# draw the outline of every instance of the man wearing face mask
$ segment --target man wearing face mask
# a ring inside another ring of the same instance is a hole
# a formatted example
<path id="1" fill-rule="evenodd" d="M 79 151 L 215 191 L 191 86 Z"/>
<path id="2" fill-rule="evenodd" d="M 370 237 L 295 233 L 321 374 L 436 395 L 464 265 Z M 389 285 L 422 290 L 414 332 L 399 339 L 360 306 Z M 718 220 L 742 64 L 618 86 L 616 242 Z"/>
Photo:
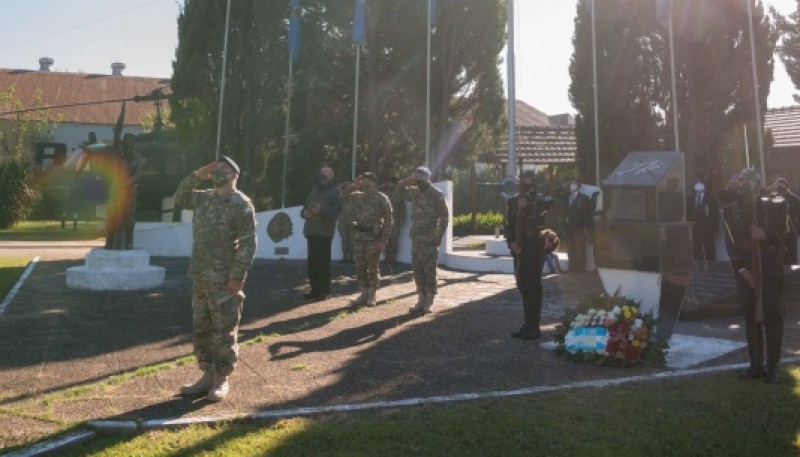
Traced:
<path id="1" fill-rule="evenodd" d="M 800 222 L 800 198 L 790 190 L 789 184 L 786 178 L 781 177 L 777 179 L 774 186 L 777 194 L 785 198 L 788 206 L 789 226 L 790 235 L 787 241 L 787 250 L 786 263 L 792 265 L 797 264 L 797 247 L 798 225 Z"/>
<path id="2" fill-rule="evenodd" d="M 376 306 L 376 291 L 379 285 L 379 267 L 380 257 L 385 248 L 391 234 L 393 225 L 392 207 L 389 198 L 383 193 L 378 191 L 376 177 L 373 173 L 367 172 L 357 178 L 354 186 L 343 195 L 343 204 L 351 206 L 353 216 L 352 227 L 357 278 L 360 290 L 360 296 L 351 304 L 355 307 L 363 305 Z"/>
<path id="3" fill-rule="evenodd" d="M 307 240 L 307 268 L 310 286 L 310 291 L 303 296 L 313 301 L 321 301 L 330 297 L 331 289 L 330 267 L 331 263 L 331 247 L 338 217 L 342 210 L 340 199 L 340 190 L 334 179 L 334 171 L 329 167 L 323 167 L 316 176 L 316 182 L 307 196 L 301 216 L 305 220 L 303 232 Z"/>
<path id="4" fill-rule="evenodd" d="M 440 243 L 449 222 L 449 213 L 443 193 L 431 185 L 431 172 L 427 167 L 419 166 L 413 174 L 399 183 L 397 191 L 400 197 L 411 202 L 411 221 L 410 236 L 412 243 L 412 266 L 418 298 L 417 303 L 408 310 L 410 314 L 421 314 L 431 312 L 437 292 L 437 269 Z"/>
<path id="5" fill-rule="evenodd" d="M 195 355 L 203 375 L 197 382 L 183 386 L 180 391 L 183 395 L 205 394 L 210 401 L 216 402 L 225 398 L 229 390 L 228 376 L 232 373 L 238 360 L 238 328 L 245 296 L 242 290 L 247 271 L 255 260 L 256 244 L 254 208 L 249 198 L 235 187 L 240 170 L 237 164 L 227 156 L 221 156 L 218 160 L 198 169 L 181 182 L 175 194 L 176 205 L 193 211 L 193 244 L 189 274 L 192 279 L 193 346 Z M 215 188 L 206 190 L 195 190 L 195 186 L 210 179 Z"/>
<path id="6" fill-rule="evenodd" d="M 505 222 L 505 236 L 513 257 L 516 285 L 522 296 L 524 323 L 518 330 L 512 333 L 512 337 L 524 340 L 531 340 L 541 337 L 540 323 L 543 294 L 541 280 L 544 258 L 544 248 L 541 236 L 547 212 L 553 204 L 553 198 L 536 193 L 535 172 L 528 170 L 521 175 L 518 196 L 508 199 L 507 204 Z"/>
<path id="7" fill-rule="evenodd" d="M 591 223 L 592 219 L 592 212 L 590 209 L 590 200 L 588 196 L 580 192 L 581 184 L 579 178 L 573 178 L 570 183 L 569 191 L 564 200 L 564 223 L 566 231 L 566 236 L 569 265 L 569 272 L 583 272 L 586 268 L 586 256 L 587 230 Z"/>
<path id="8" fill-rule="evenodd" d="M 719 207 L 717 201 L 714 196 L 707 192 L 704 181 L 698 177 L 694 187 L 694 194 L 687 200 L 687 220 L 694 223 L 692 227 L 693 243 L 693 254 L 695 259 L 700 260 L 716 260 L 715 251 L 715 239 L 718 233 L 719 219 Z"/>

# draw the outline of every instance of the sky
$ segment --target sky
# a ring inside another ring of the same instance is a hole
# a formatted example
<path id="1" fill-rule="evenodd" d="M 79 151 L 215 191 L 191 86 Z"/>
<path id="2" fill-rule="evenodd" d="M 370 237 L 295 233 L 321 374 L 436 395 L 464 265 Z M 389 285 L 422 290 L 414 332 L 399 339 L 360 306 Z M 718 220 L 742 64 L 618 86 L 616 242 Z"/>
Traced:
<path id="1" fill-rule="evenodd" d="M 0 68 L 37 69 L 40 56 L 54 58 L 53 71 L 80 71 L 90 73 L 110 73 L 112 61 L 126 63 L 125 75 L 170 77 L 177 40 L 177 18 L 182 0 L 0 0 Z M 568 100 L 569 73 L 568 67 L 571 54 L 576 0 L 515 0 L 515 35 L 516 97 L 548 114 L 575 113 Z M 792 93 L 797 93 L 778 60 L 768 103 L 769 108 L 793 105 Z M 797 0 L 765 0 L 785 15 L 795 10 Z M 505 78 L 506 66 L 504 62 L 500 68 Z"/>

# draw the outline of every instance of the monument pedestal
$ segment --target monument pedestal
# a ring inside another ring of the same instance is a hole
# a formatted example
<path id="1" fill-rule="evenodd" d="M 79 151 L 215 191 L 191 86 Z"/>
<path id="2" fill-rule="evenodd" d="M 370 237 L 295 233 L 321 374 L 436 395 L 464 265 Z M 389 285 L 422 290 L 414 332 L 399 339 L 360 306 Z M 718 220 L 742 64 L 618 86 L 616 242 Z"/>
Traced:
<path id="1" fill-rule="evenodd" d="M 111 250 L 96 248 L 87 253 L 85 265 L 68 268 L 66 283 L 67 287 L 76 289 L 101 290 L 136 290 L 153 288 L 164 284 L 165 271 L 163 267 L 149 265 L 149 254 L 142 250 Z"/>

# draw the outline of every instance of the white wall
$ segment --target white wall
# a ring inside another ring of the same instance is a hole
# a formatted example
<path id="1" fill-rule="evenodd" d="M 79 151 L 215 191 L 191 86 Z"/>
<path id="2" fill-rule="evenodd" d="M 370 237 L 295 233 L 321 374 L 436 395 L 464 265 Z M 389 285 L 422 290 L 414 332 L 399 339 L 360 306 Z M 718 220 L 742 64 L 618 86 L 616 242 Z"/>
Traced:
<path id="1" fill-rule="evenodd" d="M 279 210 L 256 213 L 257 250 L 256 257 L 263 259 L 305 259 L 307 255 L 306 240 L 302 233 L 304 221 L 299 215 L 303 207 L 298 206 Z M 182 211 L 181 223 L 137 223 L 134 237 L 135 249 L 145 249 L 151 256 L 166 256 L 187 257 L 191 255 L 191 223 L 192 211 Z M 440 251 L 440 263 L 447 264 L 447 254 L 452 253 L 452 182 L 447 181 L 433 184 L 443 192 L 450 212 L 449 224 Z M 267 234 L 267 227 L 270 220 L 281 212 L 287 213 L 292 222 L 292 233 L 288 238 L 275 243 Z M 402 229 L 398 249 L 398 262 L 411 263 L 409 234 L 410 224 L 410 204 L 407 203 L 406 219 L 402 223 Z M 337 260 L 342 258 L 341 242 L 337 229 L 332 244 L 332 259 Z M 288 249 L 288 254 L 276 254 L 277 248 Z"/>

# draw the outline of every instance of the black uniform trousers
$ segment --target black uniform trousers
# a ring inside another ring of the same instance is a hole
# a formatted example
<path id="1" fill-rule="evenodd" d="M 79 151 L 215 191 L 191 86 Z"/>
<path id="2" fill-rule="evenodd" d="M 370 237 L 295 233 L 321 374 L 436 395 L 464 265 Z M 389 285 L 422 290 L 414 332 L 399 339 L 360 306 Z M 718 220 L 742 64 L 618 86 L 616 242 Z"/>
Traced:
<path id="1" fill-rule="evenodd" d="M 316 296 L 330 295 L 331 289 L 331 257 L 332 237 L 319 236 L 315 235 L 307 235 L 307 267 L 310 286 L 310 294 Z"/>
<path id="2" fill-rule="evenodd" d="M 775 369 L 780 359 L 783 331 L 783 313 L 781 301 L 781 295 L 783 284 L 783 278 L 764 277 L 762 284 L 762 298 L 764 318 L 764 323 L 756 323 L 755 318 L 755 307 L 756 299 L 755 290 L 739 274 L 735 274 L 738 296 L 745 323 L 745 330 L 751 367 L 758 370 L 764 369 L 764 339 L 766 335 L 766 349 L 767 361 L 766 365 L 768 369 Z"/>
<path id="3" fill-rule="evenodd" d="M 543 290 L 541 280 L 541 275 L 543 267 L 543 249 L 537 237 L 537 241 L 524 240 L 521 247 L 523 251 L 518 255 L 513 255 L 516 281 L 516 285 L 522 296 L 525 326 L 534 332 L 539 330 L 543 295 Z"/>

